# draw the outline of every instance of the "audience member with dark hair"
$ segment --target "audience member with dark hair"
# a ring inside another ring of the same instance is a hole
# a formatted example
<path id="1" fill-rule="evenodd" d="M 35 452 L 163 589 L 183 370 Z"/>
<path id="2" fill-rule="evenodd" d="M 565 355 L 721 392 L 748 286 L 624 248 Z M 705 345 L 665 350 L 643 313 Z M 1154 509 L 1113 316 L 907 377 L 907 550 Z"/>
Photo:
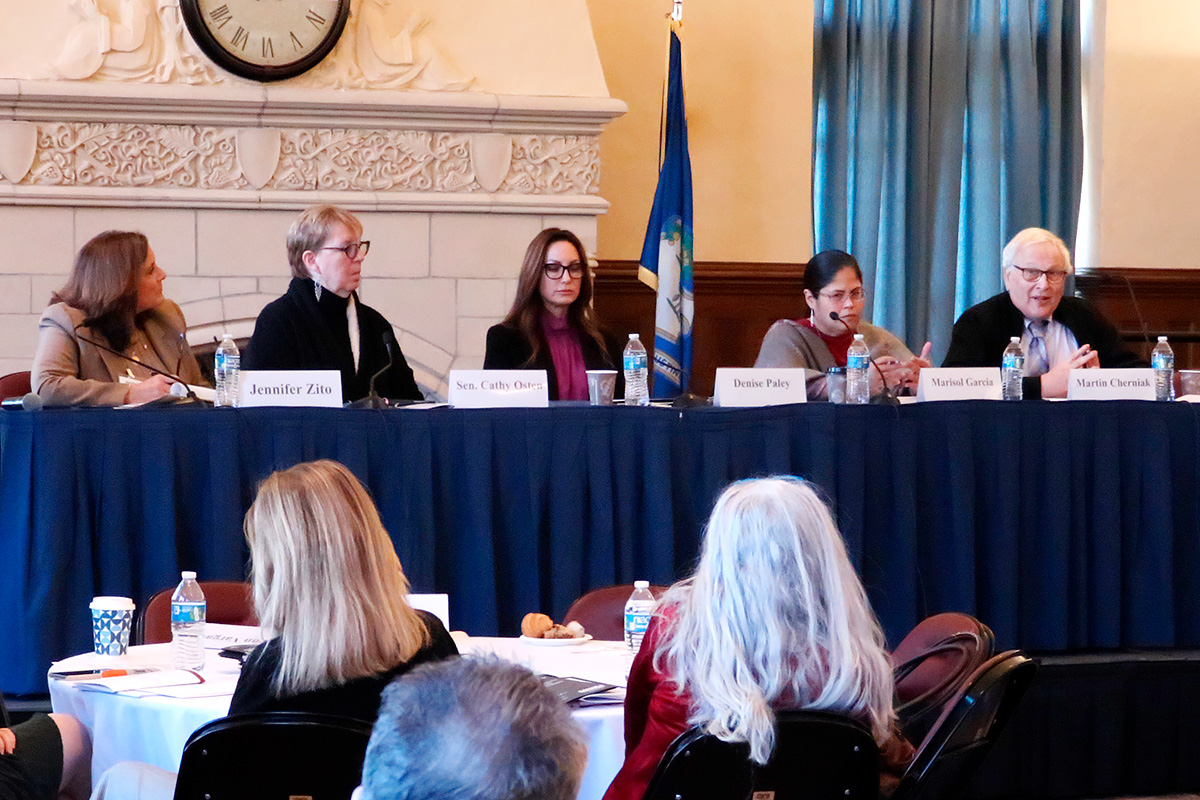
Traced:
<path id="1" fill-rule="evenodd" d="M 544 369 L 548 372 L 549 400 L 585 400 L 589 398 L 586 371 L 590 369 L 618 370 L 616 396 L 623 396 L 624 386 L 620 363 L 623 343 L 609 337 L 601 330 L 592 308 L 593 278 L 582 242 L 571 231 L 550 227 L 537 235 L 529 245 L 523 262 L 513 305 L 505 319 L 487 331 L 484 369 Z"/>
<path id="2" fill-rule="evenodd" d="M 4 800 L 54 800 L 59 797 L 68 800 L 85 800 L 90 794 L 91 770 L 91 753 L 90 742 L 86 729 L 73 717 L 61 714 L 38 714 L 10 728 L 0 728 L 0 797 Z"/>
<path id="3" fill-rule="evenodd" d="M 31 386 L 48 406 L 109 406 L 150 401 L 166 395 L 174 381 L 140 365 L 144 364 L 197 385 L 205 383 L 186 339 L 186 322 L 177 304 L 164 298 L 162 287 L 165 277 L 143 233 L 109 230 L 92 238 L 80 249 L 66 285 L 53 295 L 39 322 L 39 339 L 31 371 Z M 120 383 L 124 377 L 136 379 L 136 383 Z"/>
<path id="4" fill-rule="evenodd" d="M 765 764 L 774 748 L 776 708 L 811 709 L 842 713 L 867 725 L 882 749 L 881 789 L 892 790 L 913 750 L 897 733 L 892 670 L 882 633 L 827 507 L 805 481 L 790 477 L 738 481 L 727 488 L 718 500 L 707 525 L 699 563 L 692 577 L 674 585 L 661 599 L 630 672 L 625 705 L 626 760 L 605 795 L 606 800 L 636 800 L 643 795 L 663 753 L 678 735 L 694 724 L 725 741 L 748 743 L 752 760 Z"/>
<path id="5" fill-rule="evenodd" d="M 865 301 L 861 268 L 853 256 L 840 250 L 826 250 L 812 257 L 804 270 L 804 297 L 810 313 L 806 318 L 778 320 L 768 331 L 763 340 L 755 367 L 804 368 L 807 372 L 808 397 L 815 399 L 828 398 L 825 376 L 829 368 L 846 366 L 848 349 L 855 333 L 861 333 L 878 367 L 870 370 L 871 396 L 883 394 L 885 384 L 893 390 L 910 390 L 915 387 L 920 368 L 932 366 L 928 360 L 931 344 L 927 342 L 918 358 L 897 338 L 886 330 L 863 321 L 862 317 Z M 841 321 L 834 320 L 831 314 L 836 314 Z"/>
<path id="6" fill-rule="evenodd" d="M 365 758 L 362 787 L 354 794 L 358 800 L 575 800 L 587 759 L 587 744 L 581 727 L 572 719 L 568 708 L 544 687 L 540 679 L 524 667 L 492 659 L 465 658 L 424 665 L 399 678 L 386 689 Z"/>

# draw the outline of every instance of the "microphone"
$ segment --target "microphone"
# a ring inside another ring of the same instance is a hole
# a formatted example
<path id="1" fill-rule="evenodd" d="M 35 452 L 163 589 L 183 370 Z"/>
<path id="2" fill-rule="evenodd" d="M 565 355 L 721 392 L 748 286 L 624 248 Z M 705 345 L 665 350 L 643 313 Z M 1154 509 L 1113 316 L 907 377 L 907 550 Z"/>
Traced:
<path id="1" fill-rule="evenodd" d="M 0 406 L 5 410 L 20 410 L 33 411 L 40 410 L 44 404 L 42 398 L 34 392 L 30 392 L 21 397 L 12 397 L 0 401 Z"/>
<path id="2" fill-rule="evenodd" d="M 186 398 L 175 397 L 177 405 L 191 404 L 208 405 L 205 401 L 201 400 L 182 378 L 177 375 L 161 370 L 127 355 L 95 340 L 84 336 L 78 332 L 83 323 L 74 328 L 75 336 L 80 340 L 129 362 L 133 363 L 155 374 L 162 375 L 171 379 L 186 388 Z"/>
<path id="3" fill-rule="evenodd" d="M 889 405 L 898 405 L 899 401 L 896 397 L 883 372 L 874 358 L 868 351 L 868 358 L 878 373 L 884 388 L 883 403 Z M 831 311 L 829 315 L 831 320 L 841 323 L 852 336 L 855 333 L 836 311 Z"/>
<path id="4" fill-rule="evenodd" d="M 367 396 L 348 404 L 347 407 L 352 408 L 385 409 L 391 407 L 392 403 L 386 398 L 381 397 L 377 392 L 375 386 L 377 379 L 393 366 L 393 345 L 395 341 L 394 333 L 390 328 L 383 333 L 383 341 L 388 357 L 387 363 L 370 377 L 369 384 L 369 391 Z"/>

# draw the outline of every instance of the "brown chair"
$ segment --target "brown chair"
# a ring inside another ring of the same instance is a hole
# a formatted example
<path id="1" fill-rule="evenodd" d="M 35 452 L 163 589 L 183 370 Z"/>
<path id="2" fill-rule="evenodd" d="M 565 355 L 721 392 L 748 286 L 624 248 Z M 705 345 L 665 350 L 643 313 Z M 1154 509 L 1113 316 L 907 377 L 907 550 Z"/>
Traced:
<path id="1" fill-rule="evenodd" d="M 633 584 L 622 584 L 593 590 L 578 598 L 571 606 L 564 617 L 564 622 L 578 621 L 590 635 L 599 640 L 620 641 L 624 639 L 624 607 L 634 589 Z M 668 586 L 651 584 L 650 591 L 657 600 L 666 590 Z"/>
<path id="2" fill-rule="evenodd" d="M 250 584 L 238 581 L 199 581 L 207 603 L 206 621 L 211 623 L 241 625 L 258 625 L 258 620 L 254 609 Z M 132 643 L 139 644 L 171 642 L 170 603 L 175 586 L 155 593 L 145 605 L 135 624 Z"/>
<path id="3" fill-rule="evenodd" d="M 893 653 L 898 721 L 906 738 L 915 743 L 923 740 L 934 722 L 941 714 L 947 702 L 954 698 L 979 666 L 992 657 L 995 649 L 994 634 L 988 626 L 969 614 L 951 612 L 934 615 L 922 621 L 902 640 Z"/>
<path id="4" fill-rule="evenodd" d="M 904 774 L 890 800 L 957 800 L 965 795 L 967 784 L 975 773 L 1033 680 L 1038 665 L 1019 651 L 1009 651 L 990 658 L 976 669 L 956 695 L 947 703 Z"/>
<path id="5" fill-rule="evenodd" d="M 22 397 L 31 391 L 31 371 L 22 371 L 8 374 L 0 377 L 0 400 L 16 397 Z"/>

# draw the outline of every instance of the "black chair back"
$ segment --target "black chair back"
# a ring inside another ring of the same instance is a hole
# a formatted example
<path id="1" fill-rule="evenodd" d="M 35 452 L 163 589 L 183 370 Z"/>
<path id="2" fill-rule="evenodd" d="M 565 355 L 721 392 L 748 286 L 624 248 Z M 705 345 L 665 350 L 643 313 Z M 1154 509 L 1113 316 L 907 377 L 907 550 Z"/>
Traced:
<path id="1" fill-rule="evenodd" d="M 866 726 L 842 715 L 810 711 L 780 711 L 777 715 L 776 747 L 766 766 L 750 761 L 748 744 L 726 743 L 693 727 L 678 736 L 661 759 L 643 800 L 780 800 L 877 800 L 879 788 L 879 750 Z"/>
<path id="2" fill-rule="evenodd" d="M 174 794 L 175 800 L 286 800 L 297 798 L 316 800 L 348 800 L 361 779 L 363 762 L 372 726 L 359 720 L 326 715 L 295 712 L 264 712 L 221 718 L 206 724 L 192 734 L 185 746 Z"/>
<path id="3" fill-rule="evenodd" d="M 913 761 L 902 778 L 891 800 L 938 800 L 963 797 L 966 787 L 1032 681 L 1036 670 L 1036 663 L 1018 651 L 1007 651 L 982 664 L 952 703 L 948 705 L 918 749 Z"/>

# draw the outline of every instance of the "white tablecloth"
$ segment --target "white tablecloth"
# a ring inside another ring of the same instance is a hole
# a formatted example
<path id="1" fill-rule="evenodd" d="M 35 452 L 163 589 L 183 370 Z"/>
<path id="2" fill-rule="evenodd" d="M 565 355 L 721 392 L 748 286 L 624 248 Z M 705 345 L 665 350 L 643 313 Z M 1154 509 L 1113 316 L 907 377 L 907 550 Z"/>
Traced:
<path id="1" fill-rule="evenodd" d="M 129 760 L 140 761 L 176 772 L 187 737 L 204 723 L 227 714 L 231 696 L 184 699 L 162 697 L 133 697 L 79 689 L 79 684 L 61 680 L 49 680 L 53 710 L 78 717 L 93 738 L 92 781 L 115 762 Z M 566 647 L 536 646 L 514 639 L 472 637 L 458 643 L 464 655 L 490 654 L 525 665 L 539 673 L 583 678 L 624 686 L 633 657 L 621 643 L 595 642 Z M 580 800 L 599 800 L 624 760 L 623 711 L 621 705 L 576 709 L 572 715 L 585 728 L 589 741 L 589 761 L 579 796 Z M 128 656 L 105 661 L 104 668 L 168 665 L 170 644 L 132 647 Z M 237 673 L 238 663 L 208 651 L 205 676 Z M 92 668 L 95 656 L 84 654 L 55 664 L 54 671 Z"/>

